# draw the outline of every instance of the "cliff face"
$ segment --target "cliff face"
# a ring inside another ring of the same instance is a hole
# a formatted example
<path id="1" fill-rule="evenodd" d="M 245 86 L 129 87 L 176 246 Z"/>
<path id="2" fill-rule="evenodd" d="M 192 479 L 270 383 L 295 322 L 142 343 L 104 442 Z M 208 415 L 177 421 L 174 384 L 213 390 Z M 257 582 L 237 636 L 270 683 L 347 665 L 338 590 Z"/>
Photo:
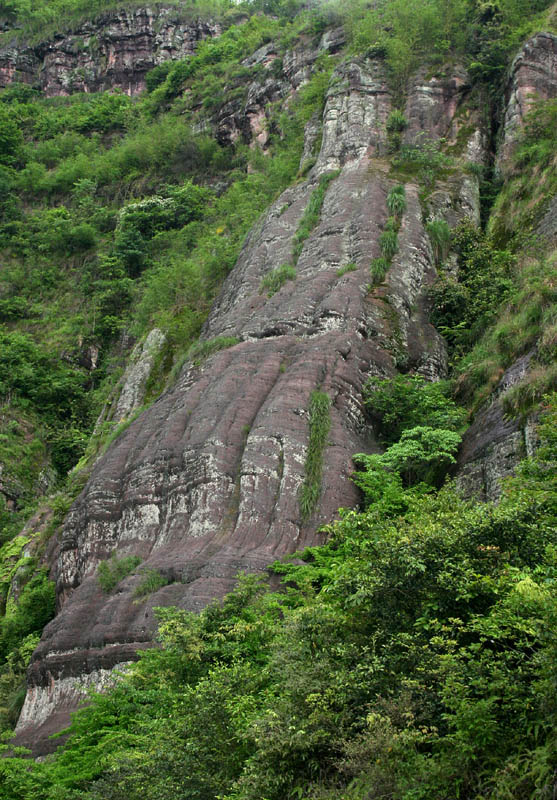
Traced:
<path id="1" fill-rule="evenodd" d="M 184 58 L 192 54 L 199 40 L 220 34 L 220 26 L 216 23 L 199 21 L 183 22 L 172 7 L 151 10 L 147 7 L 107 13 L 90 22 L 83 23 L 70 32 L 32 46 L 22 46 L 15 41 L 0 49 L 0 88 L 16 81 L 37 85 L 46 96 L 50 97 L 70 94 L 74 92 L 95 92 L 117 88 L 130 95 L 136 95 L 145 88 L 144 76 L 149 70 L 167 60 Z"/>
<path id="2" fill-rule="evenodd" d="M 425 292 L 437 276 L 425 224 L 428 219 L 445 219 L 452 227 L 467 216 L 479 221 L 479 178 L 459 167 L 440 181 L 425 199 L 417 182 L 391 171 L 385 125 L 394 104 L 381 61 L 354 60 L 337 67 L 331 82 L 322 121 L 310 120 L 303 161 L 322 135 L 318 158 L 306 180 L 286 190 L 254 228 L 205 325 L 201 340 L 237 342 L 198 363 L 186 363 L 175 385 L 130 425 L 96 464 L 87 485 L 69 513 L 53 560 L 60 613 L 47 627 L 30 666 L 28 693 L 18 726 L 19 742 L 33 743 L 39 753 L 52 747 L 44 738 L 63 727 L 81 697 L 84 685 L 100 686 L 109 679 L 112 667 L 131 661 L 139 649 L 150 646 L 156 626 L 152 608 L 168 604 L 196 611 L 231 589 L 238 571 L 261 571 L 276 558 L 320 541 L 319 526 L 335 517 L 338 508 L 356 504 L 359 496 L 350 480 L 353 453 L 378 447 L 362 413 L 361 388 L 369 375 L 393 376 L 401 367 L 434 380 L 446 375 L 446 353 L 442 339 L 428 322 Z M 119 86 L 132 95 L 142 88 L 145 72 L 165 58 L 187 56 L 200 38 L 219 32 L 210 23 L 178 27 L 167 10 L 156 24 L 150 11 L 106 15 L 106 22 L 13 57 L 4 53 L 6 82 L 18 70 L 26 81 L 39 64 L 41 83 L 49 95 Z M 405 144 L 442 139 L 461 148 L 463 163 L 485 164 L 488 140 L 476 112 L 467 107 L 469 84 L 466 72 L 458 66 L 444 79 L 419 75 L 407 89 Z M 506 425 L 498 401 L 479 415 L 464 442 L 460 468 L 470 490 L 489 496 L 496 477 L 512 469 L 524 451 L 524 434 L 517 425 Z M 223 143 L 241 135 L 265 145 L 265 103 L 288 96 L 309 77 L 317 52 L 300 49 L 284 58 L 285 79 L 252 85 L 247 103 L 220 108 L 216 132 Z M 299 500 L 308 451 L 310 398 L 316 389 L 329 395 L 331 424 L 324 456 L 319 510 L 307 520 L 301 516 Z M 539 35 L 525 49 L 526 56 L 515 61 L 509 85 L 503 153 L 511 147 L 522 98 L 536 59 L 554 78 L 555 37 Z M 95 570 L 115 549 L 119 556 L 140 555 L 143 567 L 158 570 L 169 582 L 146 599 L 133 597 L 142 575 L 130 575 L 109 596 L 101 591 Z M 383 285 L 370 288 L 369 264 L 380 253 L 379 240 L 388 216 L 386 201 L 389 190 L 404 181 L 407 206 L 398 236 L 398 249 Z M 261 281 L 292 258 L 295 235 L 323 175 L 330 176 L 319 221 L 304 242 L 296 264 L 296 276 L 269 297 Z M 319 48 L 334 52 L 342 39 L 326 33 Z M 540 77 L 540 96 L 556 96 L 555 83 Z M 119 401 L 134 409 L 140 404 L 133 392 Z M 253 57 L 272 62 L 271 44 Z M 78 50 L 75 37 L 89 37 L 86 49 Z M 140 367 L 136 385 L 145 378 Z"/>
<path id="3" fill-rule="evenodd" d="M 362 414 L 361 387 L 369 374 L 394 375 L 401 357 L 408 368 L 434 379 L 446 374 L 445 345 L 427 320 L 423 292 L 437 275 L 423 221 L 432 210 L 421 206 L 416 183 L 406 182 L 407 207 L 399 234 L 399 249 L 382 288 L 369 289 L 369 259 L 379 255 L 379 237 L 387 218 L 386 195 L 400 180 L 389 173 L 385 124 L 393 104 L 381 62 L 356 61 L 340 66 L 333 77 L 324 112 L 320 156 L 306 181 L 285 191 L 252 232 L 205 325 L 203 340 L 234 336 L 238 343 L 198 364 L 187 364 L 174 387 L 125 431 L 96 466 L 87 485 L 68 517 L 54 567 L 61 611 L 45 631 L 29 672 L 30 686 L 18 729 L 21 740 L 36 740 L 59 728 L 76 702 L 78 681 L 102 681 L 109 669 L 132 659 L 137 649 L 148 645 L 155 629 L 152 607 L 167 604 L 195 610 L 231 589 L 238 570 L 258 571 L 280 556 L 319 541 L 318 527 L 335 516 L 337 508 L 357 503 L 357 492 L 349 479 L 352 453 L 376 447 Z M 458 112 L 466 95 L 466 76 L 460 71 L 452 79 L 417 80 L 410 89 L 407 106 L 409 142 L 419 131 L 431 139 L 459 135 Z M 310 396 L 317 389 L 328 394 L 331 402 L 331 428 L 325 452 L 319 510 L 308 521 L 301 518 L 299 499 L 308 449 Z M 132 595 L 140 576 L 128 577 L 113 596 L 101 593 L 95 569 L 116 548 L 119 555 L 139 554 L 144 566 L 159 570 L 171 583 L 138 604 Z M 263 277 L 291 259 L 294 236 L 321 175 L 337 174 L 328 185 L 320 221 L 305 241 L 296 266 L 296 276 L 270 297 L 260 289 Z M 458 177 L 439 185 L 430 205 L 446 209 L 452 221 L 476 213 L 477 180 Z M 468 151 L 481 157 L 482 131 L 472 125 Z M 357 267 L 339 276 L 338 271 L 349 263 Z M 307 136 L 316 137 L 310 124 Z"/>
<path id="4" fill-rule="evenodd" d="M 504 394 L 515 386 L 529 374 L 534 353 L 530 352 L 522 356 L 506 370 L 487 403 L 477 414 L 465 436 L 459 457 L 458 482 L 467 493 L 488 500 L 497 500 L 501 491 L 500 480 L 513 472 L 520 460 L 532 454 L 536 444 L 534 418 L 529 417 L 524 420 L 510 419 L 505 416 L 502 400 Z M 526 115 L 533 108 L 536 101 L 550 100 L 557 97 L 557 37 L 549 33 L 540 33 L 528 41 L 513 61 L 507 81 L 500 144 L 497 156 L 497 166 L 504 175 Z M 556 240 L 557 234 L 555 197 L 549 199 L 548 207 L 538 226 L 537 235 L 547 243 Z"/>
<path id="5" fill-rule="evenodd" d="M 501 143 L 498 153 L 498 165 L 503 171 L 510 155 L 526 114 L 531 110 L 536 102 L 551 99 L 557 97 L 557 37 L 549 33 L 541 33 L 529 40 L 513 61 L 505 91 L 505 101 Z"/>

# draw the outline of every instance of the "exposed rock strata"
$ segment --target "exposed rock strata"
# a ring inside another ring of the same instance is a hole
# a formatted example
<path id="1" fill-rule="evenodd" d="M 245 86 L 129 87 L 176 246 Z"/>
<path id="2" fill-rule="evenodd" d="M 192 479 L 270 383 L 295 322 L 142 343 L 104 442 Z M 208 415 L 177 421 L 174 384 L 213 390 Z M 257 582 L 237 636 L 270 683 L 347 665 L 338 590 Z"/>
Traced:
<path id="1" fill-rule="evenodd" d="M 536 101 L 557 98 L 557 36 L 543 31 L 528 41 L 513 61 L 505 94 L 505 109 L 502 130 L 502 140 L 498 155 L 498 166 L 504 169 L 504 163 L 509 158 L 526 115 L 533 107 Z"/>
<path id="2" fill-rule="evenodd" d="M 310 47 L 303 44 L 285 53 L 278 71 L 273 66 L 279 57 L 278 50 L 273 43 L 266 44 L 241 63 L 246 67 L 262 66 L 265 70 L 262 76 L 252 82 L 248 87 L 245 96 L 226 103 L 219 108 L 214 123 L 216 130 L 216 137 L 220 144 L 226 146 L 241 138 L 247 143 L 255 142 L 264 149 L 268 140 L 269 110 L 272 104 L 291 96 L 311 77 L 317 57 L 324 53 L 335 54 L 345 43 L 343 30 L 339 29 L 324 33 L 316 47 Z"/>
<path id="3" fill-rule="evenodd" d="M 118 88 L 130 95 L 136 95 L 145 88 L 145 74 L 155 66 L 167 60 L 184 58 L 192 54 L 199 40 L 220 34 L 220 26 L 216 23 L 197 20 L 186 22 L 181 20 L 173 7 L 161 7 L 154 11 L 147 7 L 109 12 L 92 21 L 79 25 L 70 33 L 57 35 L 52 39 L 31 47 L 14 42 L 0 50 L 0 88 L 16 81 L 38 85 L 47 96 L 68 95 L 75 92 L 94 92 Z"/>
<path id="4" fill-rule="evenodd" d="M 401 363 L 434 379 L 445 373 L 445 350 L 441 339 L 427 321 L 422 293 L 436 277 L 416 185 L 406 184 L 407 206 L 399 236 L 399 250 L 383 287 L 369 291 L 369 263 L 379 252 L 378 240 L 387 217 L 386 195 L 398 179 L 389 177 L 385 153 L 385 121 L 392 106 L 380 64 L 357 62 L 341 66 L 334 76 L 324 112 L 322 150 L 307 182 L 286 190 L 255 227 L 205 326 L 203 337 L 237 336 L 241 343 L 216 354 L 200 365 L 186 365 L 176 384 L 126 430 L 94 467 L 90 480 L 68 516 L 55 569 L 61 611 L 46 629 L 29 671 L 30 688 L 18 730 L 22 741 L 35 742 L 59 727 L 76 702 L 74 681 L 66 694 L 63 681 L 129 661 L 138 648 L 148 646 L 155 628 L 152 606 L 171 605 L 195 610 L 232 588 L 238 570 L 257 571 L 284 554 L 319 541 L 318 526 L 334 517 L 338 507 L 357 503 L 357 493 L 349 479 L 352 453 L 375 447 L 362 413 L 361 386 L 369 374 L 392 375 Z M 298 500 L 308 444 L 308 411 L 311 392 L 319 387 L 331 397 L 331 431 L 324 457 L 320 510 L 308 521 L 301 520 Z M 296 266 L 297 277 L 270 298 L 259 290 L 263 276 L 290 259 L 294 235 L 320 174 L 339 169 L 326 194 L 321 220 L 306 241 Z M 164 573 L 171 583 L 137 605 L 131 595 L 141 576 L 130 575 L 111 596 L 102 594 L 95 576 L 96 566 L 114 550 L 120 555 L 139 554 L 147 565 Z M 441 110 L 423 122 L 428 137 L 436 137 Z M 337 270 L 351 261 L 358 268 L 339 277 Z M 40 710 L 42 727 L 34 723 L 34 707 Z M 445 104 L 448 98 L 438 93 L 436 102 Z"/>

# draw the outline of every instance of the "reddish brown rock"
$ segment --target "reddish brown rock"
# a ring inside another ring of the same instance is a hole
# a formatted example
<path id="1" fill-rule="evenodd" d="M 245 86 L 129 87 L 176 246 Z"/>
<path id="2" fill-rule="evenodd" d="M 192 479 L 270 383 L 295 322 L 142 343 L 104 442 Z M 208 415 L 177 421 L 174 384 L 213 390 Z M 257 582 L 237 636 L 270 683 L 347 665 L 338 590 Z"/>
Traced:
<path id="1" fill-rule="evenodd" d="M 220 34 L 220 26 L 214 22 L 200 20 L 182 21 L 173 7 L 160 7 L 155 10 L 146 7 L 105 13 L 91 22 L 83 23 L 67 34 L 60 34 L 31 48 L 15 41 L 8 47 L 0 50 L 0 88 L 15 80 L 38 85 L 47 96 L 67 95 L 76 92 L 94 92 L 117 88 L 130 95 L 136 95 L 145 88 L 145 74 L 155 66 L 167 60 L 185 58 L 193 53 L 199 40 Z"/>
<path id="2" fill-rule="evenodd" d="M 525 116 L 533 107 L 537 101 L 557 98 L 557 36 L 547 32 L 542 32 L 530 39 L 513 61 L 505 93 L 505 109 L 502 128 L 502 139 L 498 154 L 498 166 L 504 170 L 504 164 L 511 154 Z"/>

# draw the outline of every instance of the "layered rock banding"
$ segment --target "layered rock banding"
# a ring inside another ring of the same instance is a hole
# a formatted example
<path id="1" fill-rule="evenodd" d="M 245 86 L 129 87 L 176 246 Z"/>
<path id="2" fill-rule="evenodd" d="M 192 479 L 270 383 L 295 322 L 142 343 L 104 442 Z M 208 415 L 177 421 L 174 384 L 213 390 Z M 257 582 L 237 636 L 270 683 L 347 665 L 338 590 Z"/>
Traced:
<path id="1" fill-rule="evenodd" d="M 541 32 L 528 41 L 513 61 L 505 90 L 505 101 L 501 141 L 498 153 L 498 165 L 503 171 L 512 152 L 525 117 L 539 101 L 549 100 L 557 97 L 557 36 L 548 32 Z"/>
<path id="2" fill-rule="evenodd" d="M 14 41 L 0 49 L 0 88 L 16 81 L 38 86 L 47 97 L 68 95 L 77 92 L 96 92 L 117 88 L 132 96 L 145 90 L 145 74 L 154 67 L 170 59 L 180 59 L 192 55 L 199 40 L 221 34 L 220 24 L 201 20 L 183 21 L 172 7 L 160 7 L 155 10 L 147 7 L 109 12 L 92 21 L 77 25 L 72 31 L 32 46 L 26 46 Z"/>
<path id="3" fill-rule="evenodd" d="M 507 369 L 487 402 L 478 412 L 464 438 L 459 457 L 459 484 L 469 494 L 487 500 L 497 500 L 501 493 L 501 479 L 513 473 L 517 465 L 526 455 L 531 456 L 536 443 L 535 418 L 509 419 L 504 415 L 503 395 L 527 376 L 534 353 L 530 352 L 522 356 Z M 557 99 L 557 36 L 542 31 L 527 42 L 512 62 L 505 93 L 505 104 L 496 163 L 501 173 L 506 174 L 511 163 L 511 157 L 527 113 L 533 109 L 536 102 Z M 537 227 L 537 234 L 546 245 L 557 240 L 557 197 L 549 197 L 545 212 Z"/>
<path id="4" fill-rule="evenodd" d="M 149 646 L 156 628 L 152 607 L 169 604 L 195 611 L 231 589 L 238 571 L 261 571 L 276 558 L 320 541 L 319 526 L 335 517 L 337 509 L 359 501 L 350 477 L 353 453 L 376 447 L 363 415 L 360 389 L 369 374 L 393 375 L 403 352 L 406 368 L 435 379 L 446 373 L 444 343 L 427 320 L 425 290 L 436 278 L 432 255 L 416 184 L 406 183 L 406 207 L 399 234 L 399 247 L 383 286 L 370 288 L 369 261 L 380 254 L 379 238 L 387 218 L 386 196 L 401 179 L 389 174 L 385 127 L 393 103 L 381 63 L 359 61 L 341 65 L 334 75 L 324 111 L 321 152 L 306 182 L 286 190 L 254 228 L 206 323 L 202 338 L 235 337 L 239 343 L 209 357 L 203 364 L 186 364 L 175 386 L 129 426 L 94 467 L 89 481 L 67 518 L 54 569 L 59 599 L 59 614 L 46 628 L 30 667 L 28 694 L 18 727 L 19 741 L 36 743 L 38 753 L 49 749 L 44 737 L 63 726 L 76 703 L 76 687 L 84 675 L 104 677 L 111 668 L 133 659 L 138 649 Z M 309 396 L 317 389 L 330 395 L 331 428 L 324 457 L 320 504 L 309 521 L 301 518 L 299 499 L 307 453 Z M 135 554 L 169 580 L 169 584 L 138 604 L 132 593 L 142 576 L 131 575 L 110 595 L 103 594 L 95 574 L 97 565 L 114 551 L 120 556 Z M 270 297 L 260 289 L 263 277 L 292 258 L 293 237 L 321 175 L 338 170 L 326 193 L 320 222 L 307 237 L 296 265 L 296 276 Z M 411 122 L 425 95 L 435 105 L 419 122 L 426 137 L 447 136 L 455 125 L 455 113 L 466 92 L 458 79 L 446 81 L 443 91 L 428 94 L 418 82 L 411 90 L 406 110 Z M 448 208 L 455 219 L 469 214 L 470 186 L 461 182 L 439 186 L 438 207 Z M 349 262 L 358 269 L 341 273 Z M 477 130 L 471 139 L 482 140 Z"/>

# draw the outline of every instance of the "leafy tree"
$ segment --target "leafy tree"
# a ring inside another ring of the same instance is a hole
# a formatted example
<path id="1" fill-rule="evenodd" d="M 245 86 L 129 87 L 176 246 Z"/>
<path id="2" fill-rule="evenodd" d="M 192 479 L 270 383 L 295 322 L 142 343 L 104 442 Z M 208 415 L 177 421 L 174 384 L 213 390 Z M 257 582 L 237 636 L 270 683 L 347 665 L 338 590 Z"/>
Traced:
<path id="1" fill-rule="evenodd" d="M 446 277 L 441 277 L 431 290 L 430 296 L 433 302 L 431 320 L 447 339 L 453 354 L 460 354 L 471 346 L 495 319 L 498 311 L 509 295 L 512 288 L 515 259 L 509 251 L 496 248 L 490 239 L 470 222 L 464 222 L 453 232 L 452 243 L 459 256 L 459 269 L 458 282 Z"/>
<path id="2" fill-rule="evenodd" d="M 466 415 L 465 410 L 458 406 L 450 396 L 450 385 L 445 381 L 429 382 L 419 376 L 399 375 L 391 379 L 371 377 L 365 385 L 364 396 L 367 410 L 377 427 L 382 440 L 390 444 L 399 441 L 404 431 L 419 426 L 457 431 L 462 430 Z"/>

